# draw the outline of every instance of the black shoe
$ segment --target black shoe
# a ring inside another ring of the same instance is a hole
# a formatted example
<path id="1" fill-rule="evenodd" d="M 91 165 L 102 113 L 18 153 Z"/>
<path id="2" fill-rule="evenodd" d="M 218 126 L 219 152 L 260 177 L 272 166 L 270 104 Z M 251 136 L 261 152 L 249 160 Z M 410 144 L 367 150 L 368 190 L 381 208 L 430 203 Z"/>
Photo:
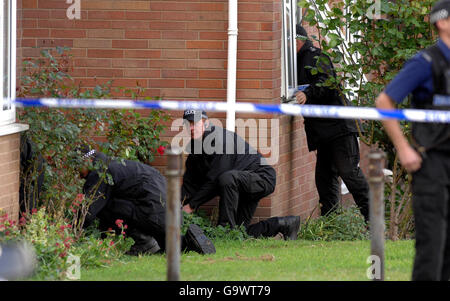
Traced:
<path id="1" fill-rule="evenodd" d="M 189 226 L 185 236 L 187 246 L 186 246 L 188 251 L 193 251 L 197 252 L 201 254 L 215 254 L 216 250 L 212 242 L 205 235 L 200 227 L 194 224 L 189 225 Z"/>
<path id="2" fill-rule="evenodd" d="M 296 240 L 297 238 L 298 232 L 300 225 L 300 217 L 298 216 L 288 216 L 286 217 L 279 217 L 278 220 L 280 228 L 280 231 L 283 235 L 285 240 Z"/>
<path id="3" fill-rule="evenodd" d="M 158 243 L 155 238 L 149 235 L 146 235 L 142 233 L 141 233 L 131 236 L 135 240 L 135 244 L 131 247 L 129 251 L 125 253 L 126 255 L 135 256 L 149 254 L 154 254 L 160 251 L 161 249 Z"/>

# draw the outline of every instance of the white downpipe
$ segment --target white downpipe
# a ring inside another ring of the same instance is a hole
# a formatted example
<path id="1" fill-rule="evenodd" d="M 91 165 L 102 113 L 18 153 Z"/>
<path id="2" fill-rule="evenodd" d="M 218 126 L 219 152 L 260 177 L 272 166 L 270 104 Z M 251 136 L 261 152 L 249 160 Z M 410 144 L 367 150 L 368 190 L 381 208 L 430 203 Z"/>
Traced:
<path id="1" fill-rule="evenodd" d="M 227 130 L 234 132 L 235 130 L 235 117 L 236 113 L 235 109 L 236 99 L 236 82 L 237 60 L 237 45 L 238 25 L 237 27 L 238 19 L 238 5 L 237 0 L 229 0 L 228 19 L 228 51 L 227 74 L 227 113 L 226 126 Z"/>

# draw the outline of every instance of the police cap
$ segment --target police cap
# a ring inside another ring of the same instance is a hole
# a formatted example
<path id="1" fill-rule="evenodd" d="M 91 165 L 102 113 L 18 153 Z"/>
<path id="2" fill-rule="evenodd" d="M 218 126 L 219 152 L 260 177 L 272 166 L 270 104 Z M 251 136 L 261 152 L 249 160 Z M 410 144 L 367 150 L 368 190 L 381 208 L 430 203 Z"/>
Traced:
<path id="1" fill-rule="evenodd" d="M 450 17 L 450 0 L 440 0 L 433 6 L 430 15 L 430 21 L 433 25 L 434 24 L 438 21 Z"/>
<path id="2" fill-rule="evenodd" d="M 198 110 L 192 109 L 187 109 L 189 110 L 185 110 L 183 114 L 183 119 L 190 121 L 198 121 L 202 119 L 208 119 L 208 117 L 205 111 Z"/>

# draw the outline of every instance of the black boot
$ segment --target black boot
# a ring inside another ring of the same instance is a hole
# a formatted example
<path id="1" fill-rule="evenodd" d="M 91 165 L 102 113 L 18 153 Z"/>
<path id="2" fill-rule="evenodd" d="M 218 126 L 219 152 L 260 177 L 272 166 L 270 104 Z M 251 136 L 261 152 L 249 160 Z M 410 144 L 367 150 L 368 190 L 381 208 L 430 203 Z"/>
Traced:
<path id="1" fill-rule="evenodd" d="M 147 254 L 154 254 L 160 251 L 161 249 L 158 243 L 155 238 L 150 235 L 146 234 L 143 233 L 137 230 L 133 230 L 128 236 L 132 237 L 135 242 L 134 244 L 126 254 L 127 255 L 135 256 Z"/>
<path id="2" fill-rule="evenodd" d="M 283 234 L 285 240 L 296 240 L 297 238 L 298 232 L 300 225 L 300 217 L 298 216 L 288 216 L 284 217 L 279 217 L 278 220 L 279 228 L 280 226 L 279 232 Z"/>
<path id="3" fill-rule="evenodd" d="M 216 250 L 212 242 L 205 235 L 200 227 L 192 223 L 188 228 L 185 237 L 186 251 L 193 251 L 197 252 L 201 254 L 215 254 Z"/>

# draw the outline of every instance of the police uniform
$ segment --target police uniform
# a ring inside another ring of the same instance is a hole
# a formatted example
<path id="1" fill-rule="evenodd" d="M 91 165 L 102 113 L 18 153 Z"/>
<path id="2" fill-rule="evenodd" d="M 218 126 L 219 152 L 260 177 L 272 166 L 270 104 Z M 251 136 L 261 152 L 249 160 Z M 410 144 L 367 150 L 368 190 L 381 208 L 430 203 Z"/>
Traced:
<path id="1" fill-rule="evenodd" d="M 100 229 L 104 231 L 110 228 L 115 228 L 116 219 L 122 219 L 128 227 L 126 232 L 135 242 L 130 251 L 129 255 L 137 255 L 141 253 L 154 253 L 165 250 L 166 212 L 165 208 L 166 200 L 167 183 L 165 177 L 156 169 L 140 162 L 128 160 L 112 160 L 100 152 L 90 151 L 85 156 L 92 156 L 95 169 L 90 171 L 86 177 L 86 181 L 83 187 L 83 192 L 93 199 L 84 223 L 84 227 L 89 226 L 97 217 L 100 222 Z M 201 229 L 195 225 L 189 225 L 186 235 L 181 237 L 181 250 L 194 251 L 204 254 L 215 253 L 215 248 L 212 242 L 206 237 Z M 98 160 L 102 161 L 107 167 L 107 173 L 111 176 L 113 181 L 112 185 L 100 176 Z"/>
<path id="2" fill-rule="evenodd" d="M 317 156 L 315 174 L 316 185 L 319 196 L 319 201 L 322 206 L 320 214 L 324 215 L 336 209 L 339 202 L 340 187 L 338 179 L 339 175 L 352 195 L 366 221 L 369 219 L 368 202 L 369 186 L 359 166 L 360 154 L 357 138 L 359 121 L 344 119 L 322 118 L 311 118 L 305 117 L 304 121 L 309 151 L 317 150 Z M 307 98 L 306 105 L 319 105 L 338 106 L 349 105 L 348 100 L 340 95 L 336 89 L 332 89 L 319 85 L 331 77 L 336 77 L 332 63 L 327 55 L 322 54 L 321 50 L 313 46 L 311 41 L 307 40 L 297 54 L 297 73 L 298 85 L 309 84 L 304 92 Z M 311 67 L 317 67 L 318 61 L 322 70 L 316 74 L 311 74 Z M 306 31 L 298 24 L 296 33 L 303 32 L 306 36 Z M 323 57 L 319 62 L 317 57 Z"/>
<path id="3" fill-rule="evenodd" d="M 435 123 L 413 123 L 412 134 L 412 145 L 422 156 L 423 161 L 420 169 L 413 174 L 412 184 L 413 206 L 415 225 L 416 252 L 412 280 L 450 280 L 450 125 Z M 412 99 L 411 106 L 416 109 L 445 110 L 450 110 L 450 48 L 440 39 L 436 44 L 420 52 L 407 62 L 399 73 L 386 88 L 384 92 L 395 102 L 400 103 L 412 92 Z M 448 18 L 450 11 L 450 1 L 446 0 L 438 2 L 433 8 L 431 15 L 431 22 L 434 23 L 438 20 Z"/>
<path id="4" fill-rule="evenodd" d="M 93 202 L 90 206 L 83 226 L 88 227 L 98 217 L 101 229 L 115 228 L 115 221 L 122 218 L 129 228 L 127 232 L 135 239 L 142 233 L 149 234 L 155 238 L 161 248 L 164 249 L 165 243 L 165 208 L 167 183 L 165 178 L 157 170 L 150 166 L 139 162 L 127 160 L 120 161 L 112 160 L 100 152 L 92 153 L 94 166 L 99 165 L 98 160 L 101 160 L 108 167 L 107 171 L 113 179 L 113 185 L 102 179 L 98 170 L 93 170 L 88 173 L 83 189 L 84 193 L 93 198 Z"/>
<path id="5" fill-rule="evenodd" d="M 185 172 L 183 177 L 182 194 L 182 199 L 185 205 L 189 204 L 192 209 L 196 209 L 203 204 L 219 195 L 219 210 L 218 225 L 235 227 L 243 224 L 249 235 L 256 237 L 262 236 L 267 237 L 274 236 L 280 232 L 287 238 L 295 239 L 299 228 L 300 218 L 296 216 L 284 217 L 273 217 L 255 224 L 250 223 L 260 200 L 269 195 L 275 190 L 276 180 L 276 173 L 273 167 L 267 164 L 266 159 L 243 139 L 235 133 L 217 126 L 210 126 L 205 129 L 202 139 L 192 139 L 187 147 L 188 155 Z M 191 121 L 197 121 L 201 118 L 207 119 L 206 113 L 187 109 L 184 113 L 184 119 Z"/>

